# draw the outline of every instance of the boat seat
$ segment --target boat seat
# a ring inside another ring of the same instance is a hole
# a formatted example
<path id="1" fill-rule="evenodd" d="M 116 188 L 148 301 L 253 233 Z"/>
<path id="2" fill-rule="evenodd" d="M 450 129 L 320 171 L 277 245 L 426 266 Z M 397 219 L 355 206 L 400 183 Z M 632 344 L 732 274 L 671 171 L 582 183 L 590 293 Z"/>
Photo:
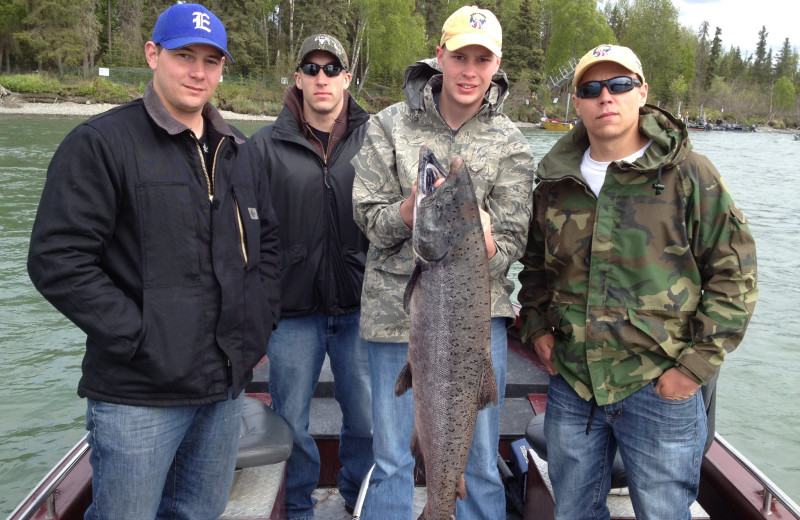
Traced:
<path id="1" fill-rule="evenodd" d="M 545 413 L 539 413 L 529 423 L 526 429 L 526 439 L 531 449 L 543 460 L 547 461 L 547 450 L 544 433 L 544 423 Z M 708 433 L 703 452 L 707 452 L 713 442 L 715 427 L 715 394 L 718 371 L 708 384 L 700 388 L 703 397 L 707 416 Z M 611 489 L 627 487 L 627 478 L 620 453 L 616 452 L 612 466 L 611 475 Z"/>
<path id="2" fill-rule="evenodd" d="M 287 423 L 267 405 L 258 399 L 247 396 L 243 396 L 242 424 L 236 463 L 236 470 L 240 469 L 279 463 L 288 459 L 292 448 L 292 435 Z"/>

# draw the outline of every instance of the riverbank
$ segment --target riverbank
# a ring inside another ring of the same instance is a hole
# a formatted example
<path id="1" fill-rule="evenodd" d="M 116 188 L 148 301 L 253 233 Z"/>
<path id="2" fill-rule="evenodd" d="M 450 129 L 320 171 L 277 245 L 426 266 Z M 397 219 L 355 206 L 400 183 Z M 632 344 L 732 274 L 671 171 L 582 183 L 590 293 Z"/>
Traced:
<path id="1" fill-rule="evenodd" d="M 0 115 L 50 116 L 55 117 L 83 117 L 87 118 L 104 112 L 119 105 L 104 103 L 94 103 L 90 102 L 80 103 L 59 101 L 55 102 L 29 102 L 12 94 L 0 99 Z M 268 122 L 276 120 L 274 116 L 243 114 L 222 110 L 221 113 L 226 120 L 235 121 L 261 121 Z"/>
<path id="2" fill-rule="evenodd" d="M 61 117 L 82 117 L 87 118 L 98 114 L 117 106 L 116 104 L 86 102 L 80 103 L 66 101 L 44 102 L 30 102 L 13 94 L 0 98 L 0 115 L 15 115 Z M 256 121 L 271 122 L 275 120 L 275 116 L 243 114 L 225 110 L 219 110 L 225 119 L 231 121 Z M 775 129 L 766 125 L 758 125 L 756 131 L 761 132 L 794 133 L 795 129 Z M 519 128 L 539 128 L 537 123 L 515 122 Z"/>
<path id="3" fill-rule="evenodd" d="M 30 102 L 12 94 L 0 99 L 0 115 L 14 115 L 56 117 L 81 117 L 88 118 L 110 109 L 118 105 L 105 103 L 93 103 L 88 101 L 84 103 L 78 103 L 66 101 L 46 102 Z M 229 121 L 256 121 L 271 122 L 275 120 L 275 116 L 243 114 L 225 110 L 219 110 L 223 117 Z M 536 123 L 517 122 L 517 126 L 521 128 L 531 128 L 538 127 Z"/>

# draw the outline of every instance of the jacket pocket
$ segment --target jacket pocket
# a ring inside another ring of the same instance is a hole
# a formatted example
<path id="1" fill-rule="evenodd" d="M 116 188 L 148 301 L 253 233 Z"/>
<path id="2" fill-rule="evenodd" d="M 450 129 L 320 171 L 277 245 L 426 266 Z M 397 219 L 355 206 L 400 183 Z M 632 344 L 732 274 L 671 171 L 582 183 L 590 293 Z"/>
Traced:
<path id="1" fill-rule="evenodd" d="M 146 290 L 144 294 L 143 309 L 143 328 L 139 346 L 130 361 L 130 369 L 134 372 L 133 379 L 138 379 L 142 386 L 148 385 L 158 387 L 160 392 L 196 393 L 207 390 L 202 383 L 209 371 L 208 360 L 198 353 L 207 352 L 207 346 L 200 343 L 201 334 L 205 331 L 201 316 L 208 303 L 200 293 L 199 286 L 178 289 L 166 288 Z M 213 327 L 206 326 L 206 332 L 213 338 Z"/>
<path id="2" fill-rule="evenodd" d="M 136 186 L 136 191 L 143 263 L 143 283 L 145 287 L 177 287 L 193 284 L 199 274 L 198 269 L 199 262 L 196 249 L 192 242 L 200 233 L 196 224 L 197 218 L 190 190 L 186 184 L 178 183 L 153 183 Z"/>

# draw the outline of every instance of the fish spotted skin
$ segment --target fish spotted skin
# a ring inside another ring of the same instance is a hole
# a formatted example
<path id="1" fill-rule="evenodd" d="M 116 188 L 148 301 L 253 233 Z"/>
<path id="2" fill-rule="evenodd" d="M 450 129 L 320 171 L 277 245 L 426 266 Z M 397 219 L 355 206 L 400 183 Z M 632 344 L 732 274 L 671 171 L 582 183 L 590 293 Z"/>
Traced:
<path id="1" fill-rule="evenodd" d="M 491 309 L 488 258 L 475 192 L 464 161 L 456 155 L 443 183 L 435 188 L 435 180 L 442 176 L 441 167 L 432 152 L 423 145 L 420 152 L 420 175 L 414 216 L 413 243 L 417 263 L 405 292 L 405 304 L 410 317 L 408 360 L 397 380 L 395 392 L 400 395 L 412 387 L 415 406 L 415 425 L 410 449 L 424 469 L 427 489 L 427 503 L 419 518 L 427 520 L 451 520 L 453 516 L 457 496 L 464 499 L 467 493 L 464 477 L 478 411 L 498 402 L 498 390 L 491 359 Z"/>

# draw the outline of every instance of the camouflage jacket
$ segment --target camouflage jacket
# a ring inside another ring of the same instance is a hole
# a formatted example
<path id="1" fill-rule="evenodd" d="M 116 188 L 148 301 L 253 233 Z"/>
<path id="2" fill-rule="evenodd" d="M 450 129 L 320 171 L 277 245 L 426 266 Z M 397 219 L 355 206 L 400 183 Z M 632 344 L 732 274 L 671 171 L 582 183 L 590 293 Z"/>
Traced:
<path id="1" fill-rule="evenodd" d="M 530 217 L 534 164 L 529 143 L 512 121 L 500 111 L 507 92 L 508 83 L 502 71 L 495 76 L 482 108 L 454 134 L 441 117 L 434 103 L 434 93 L 441 90 L 442 77 L 433 59 L 418 62 L 407 69 L 404 88 L 406 101 L 388 107 L 372 117 L 361 151 L 353 160 L 356 173 L 353 195 L 355 221 L 370 240 L 362 295 L 360 335 L 373 342 L 408 342 L 409 319 L 403 305 L 403 294 L 415 262 L 411 242 L 412 231 L 401 219 L 399 206 L 409 195 L 418 173 L 419 151 L 422 144 L 431 148 L 443 164 L 448 165 L 453 155 L 460 155 L 468 166 L 479 204 L 490 214 L 493 237 L 497 245 L 497 253 L 489 262 L 492 299 L 492 316 L 514 318 L 510 297 L 515 284 L 507 278 L 508 269 L 523 253 Z"/>
<path id="2" fill-rule="evenodd" d="M 555 337 L 554 365 L 579 395 L 588 400 L 593 396 L 600 405 L 618 402 L 674 366 L 703 385 L 716 373 L 726 353 L 736 348 L 742 338 L 757 300 L 756 247 L 742 212 L 735 205 L 719 173 L 706 157 L 692 152 L 685 125 L 660 109 L 647 105 L 641 109 L 639 130 L 654 141 L 636 162 L 612 162 L 598 197 L 592 192 L 578 170 L 583 154 L 590 144 L 582 122 L 560 139 L 538 165 L 531 228 L 519 278 L 523 341 L 531 341 L 552 332 Z M 657 195 L 654 184 L 663 184 L 663 191 Z"/>

